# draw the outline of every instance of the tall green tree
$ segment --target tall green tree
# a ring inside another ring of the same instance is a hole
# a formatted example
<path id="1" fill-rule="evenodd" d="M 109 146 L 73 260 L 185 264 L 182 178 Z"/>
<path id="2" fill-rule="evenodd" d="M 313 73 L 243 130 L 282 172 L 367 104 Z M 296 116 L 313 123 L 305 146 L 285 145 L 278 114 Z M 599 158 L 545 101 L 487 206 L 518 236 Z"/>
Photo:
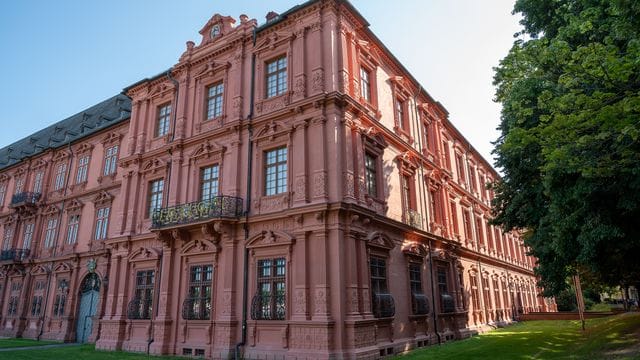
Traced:
<path id="1" fill-rule="evenodd" d="M 566 278 L 580 268 L 586 269 L 608 285 L 631 284 L 640 282 L 640 62 L 640 1 L 626 0 L 517 0 L 513 11 L 522 15 L 522 30 L 510 51 L 495 70 L 496 99 L 503 107 L 499 129 L 502 133 L 495 144 L 496 165 L 503 173 L 503 179 L 491 185 L 496 193 L 494 204 L 494 223 L 524 232 L 525 242 L 539 260 L 536 269 L 547 295 L 557 294 L 566 287 Z"/>

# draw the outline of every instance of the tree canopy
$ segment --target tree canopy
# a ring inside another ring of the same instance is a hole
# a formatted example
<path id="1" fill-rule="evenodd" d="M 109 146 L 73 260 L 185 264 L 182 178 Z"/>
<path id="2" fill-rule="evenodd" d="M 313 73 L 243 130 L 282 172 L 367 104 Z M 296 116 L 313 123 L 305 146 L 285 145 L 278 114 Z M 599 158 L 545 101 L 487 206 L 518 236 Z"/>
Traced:
<path id="1" fill-rule="evenodd" d="M 608 285 L 640 283 L 640 59 L 640 2 L 631 0 L 517 0 L 513 11 L 522 15 L 522 31 L 507 55 L 495 70 L 496 100 L 502 104 L 500 135 L 495 144 L 496 165 L 503 173 L 502 179 L 491 185 L 496 193 L 494 204 L 494 222 L 508 230 L 515 229 L 524 232 L 525 243 L 539 260 L 535 270 L 547 295 L 558 294 L 566 285 L 565 278 L 579 269 L 585 269 Z"/>

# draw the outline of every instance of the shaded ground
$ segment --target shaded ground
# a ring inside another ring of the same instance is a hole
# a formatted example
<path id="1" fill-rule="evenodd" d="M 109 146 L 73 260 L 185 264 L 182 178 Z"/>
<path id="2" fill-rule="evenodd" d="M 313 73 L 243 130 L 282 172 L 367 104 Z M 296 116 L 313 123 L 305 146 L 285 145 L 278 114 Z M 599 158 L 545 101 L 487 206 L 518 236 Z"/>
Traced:
<path id="1" fill-rule="evenodd" d="M 61 342 L 51 341 L 38 341 L 30 339 L 26 339 L 18 338 L 20 339 L 13 338 L 8 339 L 0 339 L 0 349 L 5 348 L 25 347 L 38 346 L 53 344 L 58 344 Z"/>
<path id="2" fill-rule="evenodd" d="M 396 358 L 400 360 L 419 359 L 490 359 L 494 360 L 503 359 L 640 359 L 640 313 L 627 313 L 605 318 L 587 320 L 587 329 L 583 334 L 579 321 L 530 321 L 517 324 L 468 339 L 418 350 Z"/>
<path id="3" fill-rule="evenodd" d="M 44 359 L 48 360 L 55 359 L 64 359 L 113 360 L 123 359 L 128 360 L 159 359 L 165 360 L 172 359 L 179 359 L 184 360 L 184 357 L 162 357 L 148 356 L 144 354 L 129 353 L 117 351 L 96 351 L 93 345 L 90 344 L 86 345 L 82 345 L 29 350 L 19 349 L 12 351 L 6 351 L 0 352 L 0 359 L 25 360 L 37 360 Z M 0 344 L 7 340 L 0 339 Z M 19 339 L 9 339 L 12 340 L 21 340 Z"/>

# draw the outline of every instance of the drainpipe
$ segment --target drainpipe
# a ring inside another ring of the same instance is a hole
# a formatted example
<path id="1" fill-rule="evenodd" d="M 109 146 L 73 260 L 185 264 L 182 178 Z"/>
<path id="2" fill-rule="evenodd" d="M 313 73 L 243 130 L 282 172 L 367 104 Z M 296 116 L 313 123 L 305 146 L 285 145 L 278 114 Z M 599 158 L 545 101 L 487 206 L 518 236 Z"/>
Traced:
<path id="1" fill-rule="evenodd" d="M 438 322 L 437 324 L 438 319 L 437 315 L 435 297 L 435 290 L 433 274 L 432 248 L 432 241 L 430 238 L 428 242 L 428 247 L 429 265 L 431 277 L 431 288 L 433 296 L 432 297 L 432 307 L 433 305 L 432 315 L 434 323 L 434 328 L 437 338 L 439 344 L 441 344 L 441 339 L 440 335 L 438 331 Z"/>
<path id="2" fill-rule="evenodd" d="M 435 290 L 433 272 L 433 266 L 431 250 L 432 248 L 432 240 L 429 238 L 428 245 L 429 269 L 432 297 L 432 313 L 434 324 L 434 330 L 438 340 L 438 344 L 441 344 L 441 339 L 438 330 L 435 296 Z M 419 118 L 417 99 L 420 95 L 422 91 L 422 87 L 420 84 L 418 94 L 413 96 L 414 106 L 414 119 L 417 136 L 418 147 L 420 152 L 422 151 L 422 143 L 421 122 Z M 425 209 L 425 213 L 428 213 L 428 207 L 427 192 L 428 188 L 424 183 L 424 162 L 421 157 L 421 165 L 419 169 L 421 178 L 419 182 L 421 188 L 423 207 Z M 428 220 L 425 218 L 425 222 L 428 229 Z M 430 215 L 435 217 L 435 213 Z"/>
<path id="3" fill-rule="evenodd" d="M 153 320 L 158 316 L 158 307 L 159 297 L 163 267 L 163 255 L 161 252 L 159 259 L 159 265 L 157 277 L 156 276 L 158 286 L 154 294 L 154 298 L 152 304 L 152 315 L 149 320 L 150 324 L 150 330 L 146 353 L 149 354 L 151 344 L 155 341 L 154 334 L 154 324 Z M 175 139 L 175 135 L 177 119 L 177 113 L 179 94 L 179 83 L 171 74 L 171 68 L 166 73 L 167 78 L 175 85 L 175 94 L 174 98 L 175 108 L 172 108 L 173 117 L 171 138 L 170 143 L 172 143 Z M 171 176 L 171 168 L 172 162 L 170 158 L 167 164 L 167 179 L 165 188 L 167 189 L 167 196 L 163 196 L 163 205 L 168 207 L 168 192 L 170 188 Z M 172 154 L 171 147 L 168 151 L 171 156 Z M 164 195 L 164 188 L 163 193 Z"/>
<path id="4" fill-rule="evenodd" d="M 256 55 L 252 54 L 251 62 L 250 97 L 250 109 L 247 117 L 248 123 L 248 135 L 247 164 L 248 168 L 247 170 L 246 199 L 244 215 L 245 217 L 244 229 L 245 243 L 244 253 L 243 276 L 242 301 L 242 310 L 241 341 L 235 345 L 234 358 L 236 360 L 241 359 L 240 352 L 240 348 L 246 344 L 247 332 L 247 307 L 248 293 L 249 251 L 246 247 L 246 243 L 249 237 L 249 219 L 251 199 L 252 185 L 251 179 L 252 177 L 252 168 L 253 146 L 252 138 L 253 132 L 252 124 L 255 95 L 254 86 L 255 88 L 255 67 Z M 256 31 L 254 27 L 253 32 L 253 44 L 255 47 L 256 39 Z"/>
<path id="5" fill-rule="evenodd" d="M 49 264 L 49 268 L 47 276 L 47 284 L 45 296 L 44 307 L 40 310 L 44 313 L 41 317 L 40 329 L 36 340 L 39 341 L 40 340 L 44 330 L 44 320 L 47 309 L 50 292 L 52 277 L 53 268 L 55 263 L 55 259 L 57 250 L 57 244 L 60 233 L 62 218 L 65 207 L 67 191 L 67 186 L 65 186 L 63 193 L 63 199 L 60 212 L 59 213 L 55 239 L 52 257 L 52 260 Z M 68 144 L 68 150 L 70 154 L 70 160 L 67 169 L 66 181 L 70 181 L 71 165 L 71 160 L 73 157 L 73 152 L 71 148 L 71 141 Z"/>

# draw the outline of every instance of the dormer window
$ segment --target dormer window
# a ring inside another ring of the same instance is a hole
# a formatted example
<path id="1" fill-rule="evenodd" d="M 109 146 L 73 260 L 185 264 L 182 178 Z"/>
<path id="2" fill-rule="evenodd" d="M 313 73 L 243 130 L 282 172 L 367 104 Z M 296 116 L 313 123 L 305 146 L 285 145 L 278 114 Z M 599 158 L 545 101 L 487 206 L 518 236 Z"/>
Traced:
<path id="1" fill-rule="evenodd" d="M 217 24 L 213 26 L 210 31 L 210 36 L 212 39 L 220 35 L 221 33 L 221 26 L 218 24 Z"/>

